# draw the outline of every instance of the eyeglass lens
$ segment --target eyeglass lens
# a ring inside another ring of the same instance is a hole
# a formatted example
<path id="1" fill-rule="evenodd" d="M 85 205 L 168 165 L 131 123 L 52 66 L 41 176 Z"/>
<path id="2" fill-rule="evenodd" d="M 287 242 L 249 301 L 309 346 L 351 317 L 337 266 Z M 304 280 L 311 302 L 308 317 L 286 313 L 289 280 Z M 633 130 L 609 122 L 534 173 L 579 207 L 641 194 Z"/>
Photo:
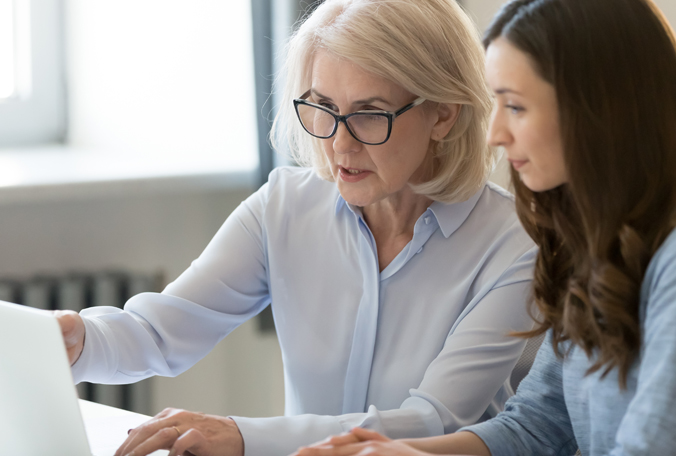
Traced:
<path id="1" fill-rule="evenodd" d="M 370 115 L 366 113 L 358 113 L 347 118 L 347 123 L 354 136 L 360 141 L 367 143 L 379 143 L 385 141 L 387 137 L 389 128 L 387 117 L 382 115 Z M 300 104 L 298 107 L 299 116 L 304 126 L 309 133 L 320 138 L 327 138 L 331 136 L 335 129 L 337 120 L 334 116 L 323 110 L 308 105 Z"/>

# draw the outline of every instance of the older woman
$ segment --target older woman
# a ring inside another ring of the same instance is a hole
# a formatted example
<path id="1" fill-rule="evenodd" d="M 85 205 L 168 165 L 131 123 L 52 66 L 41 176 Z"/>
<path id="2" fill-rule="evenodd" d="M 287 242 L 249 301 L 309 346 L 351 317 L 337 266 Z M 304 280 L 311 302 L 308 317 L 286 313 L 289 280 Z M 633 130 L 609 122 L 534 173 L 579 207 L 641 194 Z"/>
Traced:
<path id="1" fill-rule="evenodd" d="M 284 101 L 276 126 L 276 138 L 287 138 L 299 162 L 309 167 L 279 169 L 270 174 L 270 181 L 235 210 L 200 257 L 160 294 L 142 294 L 131 299 L 123 310 L 97 308 L 61 317 L 76 380 L 104 383 L 133 382 L 154 374 L 174 376 L 191 367 L 237 326 L 272 303 L 285 369 L 286 417 L 264 419 L 210 416 L 168 409 L 132 432 L 118 454 L 144 455 L 158 448 L 171 448 L 175 454 L 286 454 L 305 444 L 357 426 L 373 428 L 394 437 L 439 435 L 497 413 L 512 392 L 507 379 L 525 343 L 507 335 L 511 331 L 532 328 L 526 311 L 535 247 L 519 224 L 511 195 L 486 181 L 496 158 L 484 139 L 491 102 L 484 82 L 482 49 L 472 24 L 454 0 L 328 0 L 316 9 L 290 41 Z"/>
<path id="2" fill-rule="evenodd" d="M 542 321 L 531 334 L 548 332 L 529 375 L 498 417 L 446 436 L 406 441 L 390 441 L 370 430 L 357 429 L 316 448 L 301 450 L 302 456 L 423 456 L 433 454 L 512 456 L 533 455 L 573 455 L 578 448 L 584 456 L 672 455 L 676 449 L 676 264 L 676 35 L 652 0 L 514 0 L 505 6 L 486 34 L 488 81 L 498 97 L 488 138 L 493 144 L 504 146 L 513 168 L 519 216 L 540 247 L 534 281 L 534 293 Z"/>

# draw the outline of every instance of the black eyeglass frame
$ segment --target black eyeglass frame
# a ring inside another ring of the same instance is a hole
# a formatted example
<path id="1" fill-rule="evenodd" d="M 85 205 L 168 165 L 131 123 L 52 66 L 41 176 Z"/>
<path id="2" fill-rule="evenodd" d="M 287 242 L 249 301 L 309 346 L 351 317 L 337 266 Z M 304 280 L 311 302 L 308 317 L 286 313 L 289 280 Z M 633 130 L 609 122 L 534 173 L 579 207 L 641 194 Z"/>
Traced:
<path id="1" fill-rule="evenodd" d="M 345 115 L 340 115 L 325 107 L 314 103 L 309 102 L 305 99 L 311 94 L 309 90 L 299 98 L 293 100 L 295 111 L 303 129 L 312 136 L 321 139 L 329 139 L 336 134 L 340 122 L 344 123 L 347 130 L 353 138 L 362 143 L 368 145 L 381 145 L 388 141 L 391 135 L 392 128 L 394 119 L 411 109 L 425 102 L 425 98 L 420 97 L 395 112 L 380 110 L 374 110 L 358 111 Z M 372 143 L 364 141 L 358 138 L 347 123 L 347 119 L 354 116 L 363 116 L 366 115 L 372 116 L 374 115 L 388 118 L 388 129 L 386 138 L 382 142 Z M 306 105 L 323 111 L 334 117 L 335 121 L 333 131 L 327 136 L 321 136 L 310 132 L 305 126 L 302 120 L 299 110 L 299 105 Z"/>

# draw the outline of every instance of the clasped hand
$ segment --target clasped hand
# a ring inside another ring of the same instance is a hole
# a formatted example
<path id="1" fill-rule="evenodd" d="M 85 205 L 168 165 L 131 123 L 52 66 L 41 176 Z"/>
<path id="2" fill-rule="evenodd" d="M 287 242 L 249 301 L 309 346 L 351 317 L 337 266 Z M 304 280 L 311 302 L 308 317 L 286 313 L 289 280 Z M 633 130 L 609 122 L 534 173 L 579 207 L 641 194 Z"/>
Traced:
<path id="1" fill-rule="evenodd" d="M 169 456 L 243 456 L 244 450 L 243 440 L 235 421 L 229 418 L 169 408 L 164 410 L 147 422 L 130 431 L 130 435 L 116 452 L 114 456 L 144 456 L 161 449 L 170 450 Z"/>
<path id="2" fill-rule="evenodd" d="M 359 428 L 355 428 L 351 432 L 333 437 L 309 447 L 301 448 L 294 456 L 399 456 L 420 456 L 424 454 L 418 451 L 401 441 L 392 440 L 376 432 Z"/>

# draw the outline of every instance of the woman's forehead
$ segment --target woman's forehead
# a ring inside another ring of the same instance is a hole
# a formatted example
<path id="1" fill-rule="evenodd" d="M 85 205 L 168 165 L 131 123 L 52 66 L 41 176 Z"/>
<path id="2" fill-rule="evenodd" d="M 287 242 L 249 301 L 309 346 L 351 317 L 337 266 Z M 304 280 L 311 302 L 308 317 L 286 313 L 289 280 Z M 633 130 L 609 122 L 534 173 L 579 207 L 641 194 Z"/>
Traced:
<path id="1" fill-rule="evenodd" d="M 351 61 L 324 50 L 320 50 L 315 54 L 312 65 L 311 78 L 311 86 L 312 92 L 330 98 L 341 97 L 352 102 L 367 100 L 378 98 L 389 103 L 395 103 L 412 95 L 400 85 L 388 79 L 367 70 Z"/>
<path id="2" fill-rule="evenodd" d="M 542 84 L 549 85 L 535 70 L 529 56 L 503 38 L 498 38 L 491 43 L 487 49 L 486 66 L 486 77 L 489 85 L 495 93 L 504 93 L 508 92 L 523 95 L 527 95 L 538 90 Z"/>

